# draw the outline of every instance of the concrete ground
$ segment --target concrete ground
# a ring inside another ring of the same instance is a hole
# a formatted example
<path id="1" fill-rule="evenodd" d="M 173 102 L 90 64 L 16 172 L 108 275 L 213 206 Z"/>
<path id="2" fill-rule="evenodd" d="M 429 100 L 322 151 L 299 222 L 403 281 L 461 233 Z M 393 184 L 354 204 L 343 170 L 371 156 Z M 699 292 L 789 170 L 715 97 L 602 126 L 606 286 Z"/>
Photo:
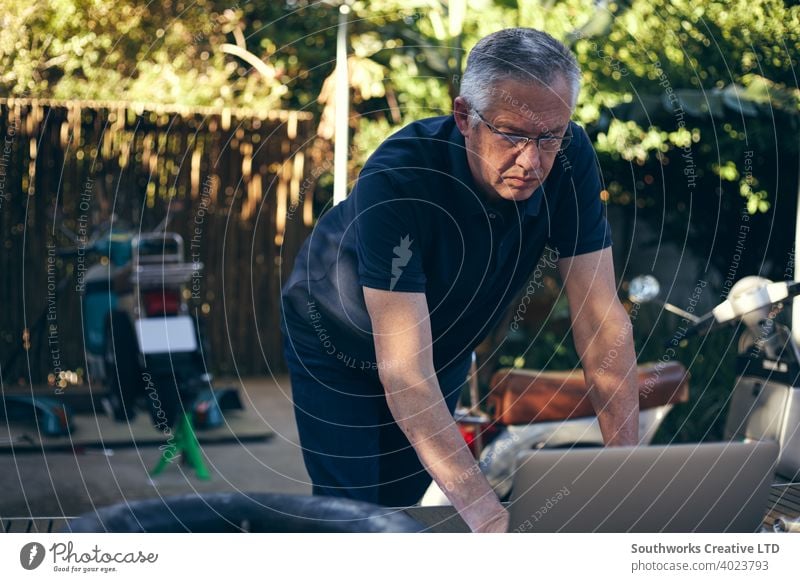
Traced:
<path id="1" fill-rule="evenodd" d="M 230 492 L 283 493 L 309 495 L 311 490 L 298 442 L 288 378 L 284 376 L 274 379 L 266 376 L 241 380 L 218 380 L 216 386 L 236 386 L 249 416 L 257 415 L 264 428 L 274 435 L 263 441 L 203 445 L 202 450 L 212 477 L 210 481 L 201 481 L 186 467 L 177 462 L 169 465 L 161 475 L 151 480 L 148 474 L 161 456 L 158 446 L 116 448 L 104 453 L 102 449 L 85 448 L 82 453 L 52 452 L 0 453 L 0 531 L 24 531 L 31 518 L 56 518 L 54 525 L 40 519 L 33 526 L 34 530 L 58 529 L 64 525 L 63 517 L 74 517 L 98 508 L 121 502 L 192 493 Z M 407 509 L 407 513 L 434 531 L 468 531 L 451 507 Z M 796 517 L 800 508 L 800 489 L 784 487 L 772 492 L 769 504 L 771 514 L 765 522 L 770 528 L 776 514 Z M 92 417 L 83 414 L 78 422 L 88 423 Z"/>
<path id="2" fill-rule="evenodd" d="M 18 517 L 54 517 L 73 516 L 125 500 L 135 500 L 195 492 L 261 492 L 310 494 L 311 490 L 302 460 L 290 397 L 288 377 L 264 377 L 224 382 L 219 385 L 237 385 L 245 407 L 259 414 L 265 427 L 274 432 L 266 441 L 203 445 L 203 450 L 212 478 L 208 481 L 200 481 L 187 467 L 175 462 L 153 480 L 147 475 L 161 455 L 157 446 L 112 449 L 104 453 L 101 449 L 88 449 L 81 454 L 57 452 L 13 454 L 0 452 L 0 520 Z"/>

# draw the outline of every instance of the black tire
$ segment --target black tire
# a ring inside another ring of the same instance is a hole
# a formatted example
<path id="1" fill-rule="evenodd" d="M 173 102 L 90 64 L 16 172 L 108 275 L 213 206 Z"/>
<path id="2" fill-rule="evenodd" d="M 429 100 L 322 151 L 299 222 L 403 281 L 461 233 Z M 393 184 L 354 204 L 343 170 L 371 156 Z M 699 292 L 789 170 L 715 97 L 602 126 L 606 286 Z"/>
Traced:
<path id="1" fill-rule="evenodd" d="M 143 389 L 145 393 L 145 399 L 154 427 L 163 432 L 167 427 L 174 427 L 183 412 L 191 410 L 192 399 L 183 397 L 179 388 L 180 380 L 169 373 L 152 373 L 148 372 L 146 376 L 145 385 Z"/>
<path id="2" fill-rule="evenodd" d="M 304 532 L 360 532 L 364 533 L 383 532 L 423 532 L 424 526 L 401 511 L 378 506 L 373 504 L 344 498 L 257 493 L 209 493 L 121 503 L 88 513 L 71 521 L 64 527 L 64 531 L 76 532 L 229 533 L 246 531 L 253 532 L 297 533 Z"/>
<path id="3" fill-rule="evenodd" d="M 122 422 L 133 420 L 136 415 L 135 406 L 136 400 L 142 393 L 142 376 L 138 361 L 138 343 L 132 326 L 128 318 L 124 313 L 113 312 L 109 319 L 106 330 L 106 348 L 105 355 L 106 381 L 108 389 L 108 397 L 115 420 Z"/>

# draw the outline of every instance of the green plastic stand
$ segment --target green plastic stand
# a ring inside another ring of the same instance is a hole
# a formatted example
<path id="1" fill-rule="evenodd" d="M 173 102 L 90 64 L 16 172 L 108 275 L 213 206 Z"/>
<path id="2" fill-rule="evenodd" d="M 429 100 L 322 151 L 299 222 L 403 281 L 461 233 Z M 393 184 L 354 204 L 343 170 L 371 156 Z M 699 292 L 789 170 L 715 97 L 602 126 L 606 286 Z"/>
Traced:
<path id="1" fill-rule="evenodd" d="M 173 435 L 172 442 L 165 448 L 157 465 L 151 472 L 151 476 L 157 476 L 180 454 L 184 462 L 189 464 L 196 472 L 197 478 L 203 480 L 210 480 L 211 476 L 204 462 L 198 440 L 193 425 L 191 413 L 184 413 L 178 422 Z"/>

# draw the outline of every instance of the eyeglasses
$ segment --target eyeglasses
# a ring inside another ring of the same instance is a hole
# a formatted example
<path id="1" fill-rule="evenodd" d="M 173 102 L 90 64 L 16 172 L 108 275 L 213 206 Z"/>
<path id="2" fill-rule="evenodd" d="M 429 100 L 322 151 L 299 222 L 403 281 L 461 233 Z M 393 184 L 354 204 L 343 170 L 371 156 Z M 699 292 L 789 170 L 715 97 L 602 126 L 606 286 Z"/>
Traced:
<path id="1" fill-rule="evenodd" d="M 571 130 L 569 127 L 563 136 L 555 136 L 551 134 L 545 134 L 535 137 L 523 136 L 504 132 L 499 130 L 486 120 L 477 109 L 473 109 L 474 112 L 493 134 L 497 135 L 503 138 L 503 143 L 520 151 L 524 150 L 528 143 L 534 142 L 540 151 L 551 153 L 567 148 L 572 138 Z"/>

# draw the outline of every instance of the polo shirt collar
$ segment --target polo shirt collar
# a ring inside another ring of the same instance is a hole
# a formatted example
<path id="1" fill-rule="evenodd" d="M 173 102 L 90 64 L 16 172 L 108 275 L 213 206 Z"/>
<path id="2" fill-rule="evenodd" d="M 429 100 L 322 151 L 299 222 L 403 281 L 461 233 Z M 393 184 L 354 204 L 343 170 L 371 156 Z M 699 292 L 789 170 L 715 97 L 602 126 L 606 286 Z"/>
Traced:
<path id="1" fill-rule="evenodd" d="M 544 185 L 540 185 L 526 202 L 525 215 L 533 217 L 538 216 L 541 208 L 542 200 L 545 194 L 545 190 Z"/>
<path id="2" fill-rule="evenodd" d="M 476 214 L 487 213 L 482 201 L 482 195 L 473 177 L 467 161 L 465 141 L 464 137 L 454 122 L 448 141 L 449 171 L 456 184 L 456 192 L 457 202 L 456 207 L 462 215 L 466 216 Z"/>

